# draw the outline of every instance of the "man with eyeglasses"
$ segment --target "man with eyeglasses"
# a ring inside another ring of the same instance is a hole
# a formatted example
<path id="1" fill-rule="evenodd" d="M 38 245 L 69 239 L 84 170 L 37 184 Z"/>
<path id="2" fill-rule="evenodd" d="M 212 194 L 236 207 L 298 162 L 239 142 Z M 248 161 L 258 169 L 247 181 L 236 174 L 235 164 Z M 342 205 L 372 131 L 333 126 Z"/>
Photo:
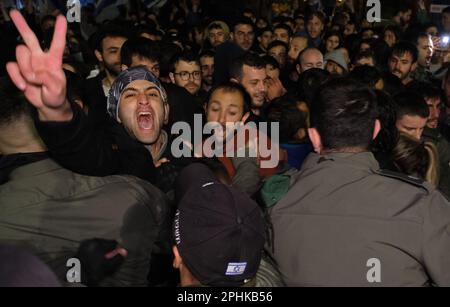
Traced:
<path id="1" fill-rule="evenodd" d="M 181 87 L 184 87 L 190 94 L 195 95 L 198 93 L 202 85 L 202 77 L 199 59 L 193 53 L 189 52 L 182 52 L 174 58 L 172 65 L 171 71 L 169 75 L 172 82 L 173 83 Z"/>

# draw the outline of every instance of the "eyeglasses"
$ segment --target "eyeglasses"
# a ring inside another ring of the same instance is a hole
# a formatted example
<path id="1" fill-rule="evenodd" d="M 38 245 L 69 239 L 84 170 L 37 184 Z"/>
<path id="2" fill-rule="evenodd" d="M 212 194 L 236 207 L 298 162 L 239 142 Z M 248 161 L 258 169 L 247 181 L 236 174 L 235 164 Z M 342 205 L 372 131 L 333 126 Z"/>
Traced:
<path id="1" fill-rule="evenodd" d="M 192 75 L 193 79 L 199 80 L 201 77 L 201 71 L 187 72 L 189 71 L 181 71 L 183 72 L 175 73 L 173 74 L 176 75 L 180 76 L 181 80 L 185 81 L 189 80 Z"/>

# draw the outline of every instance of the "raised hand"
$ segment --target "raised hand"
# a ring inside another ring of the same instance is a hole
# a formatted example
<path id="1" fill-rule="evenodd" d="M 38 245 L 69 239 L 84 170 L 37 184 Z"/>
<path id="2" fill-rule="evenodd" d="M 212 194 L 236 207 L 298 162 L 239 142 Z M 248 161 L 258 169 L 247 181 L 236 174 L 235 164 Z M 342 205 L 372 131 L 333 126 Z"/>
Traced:
<path id="1" fill-rule="evenodd" d="M 72 116 L 70 106 L 66 99 L 66 78 L 62 66 L 62 62 L 66 39 L 67 23 L 63 16 L 58 16 L 56 21 L 54 33 L 50 49 L 45 53 L 41 48 L 39 42 L 36 36 L 30 28 L 18 10 L 11 10 L 10 15 L 12 20 L 24 41 L 26 45 L 19 45 L 16 49 L 16 62 L 9 62 L 6 67 L 10 77 L 17 87 L 24 92 L 25 96 L 30 103 L 38 109 L 41 120 L 52 120 L 59 121 L 70 120 Z"/>

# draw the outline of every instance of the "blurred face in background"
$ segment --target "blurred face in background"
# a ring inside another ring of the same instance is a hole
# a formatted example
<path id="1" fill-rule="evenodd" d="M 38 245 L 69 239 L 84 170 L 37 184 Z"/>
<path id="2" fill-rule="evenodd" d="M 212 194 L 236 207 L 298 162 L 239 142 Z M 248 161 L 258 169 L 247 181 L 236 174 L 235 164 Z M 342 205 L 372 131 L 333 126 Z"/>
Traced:
<path id="1" fill-rule="evenodd" d="M 433 43 L 432 38 L 433 37 L 430 36 L 426 37 L 420 37 L 417 42 L 416 46 L 418 50 L 418 64 L 423 67 L 429 67 L 431 63 L 431 61 L 433 54 Z"/>
<path id="2" fill-rule="evenodd" d="M 327 52 L 330 52 L 334 50 L 339 46 L 340 42 L 340 40 L 338 36 L 332 35 L 328 37 L 326 41 L 326 48 Z"/>
<path id="3" fill-rule="evenodd" d="M 252 26 L 247 24 L 239 24 L 235 26 L 235 29 L 233 33 L 233 39 L 236 44 L 241 47 L 244 51 L 248 51 L 253 45 L 255 34 L 254 36 L 254 31 Z"/>
<path id="4" fill-rule="evenodd" d="M 268 45 L 273 41 L 273 33 L 270 31 L 264 31 L 258 38 L 259 43 L 264 50 L 267 50 Z"/>
<path id="5" fill-rule="evenodd" d="M 290 47 L 288 53 L 288 58 L 289 62 L 294 63 L 297 59 L 300 52 L 304 50 L 307 46 L 308 42 L 307 38 L 303 37 L 295 37 L 291 40 L 290 44 Z"/>
<path id="6" fill-rule="evenodd" d="M 322 22 L 317 16 L 313 16 L 307 23 L 307 31 L 311 38 L 314 39 L 320 37 L 324 28 L 324 24 Z"/>
<path id="7" fill-rule="evenodd" d="M 392 47 L 397 41 L 396 36 L 392 31 L 388 30 L 384 32 L 384 40 L 389 47 Z"/>

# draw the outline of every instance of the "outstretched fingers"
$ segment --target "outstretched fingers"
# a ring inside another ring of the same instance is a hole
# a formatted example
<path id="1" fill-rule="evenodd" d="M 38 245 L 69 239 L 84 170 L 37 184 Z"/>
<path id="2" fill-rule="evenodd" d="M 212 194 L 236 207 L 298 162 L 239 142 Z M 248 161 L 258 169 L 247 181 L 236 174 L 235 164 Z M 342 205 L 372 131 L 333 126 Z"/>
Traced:
<path id="1" fill-rule="evenodd" d="M 31 30 L 26 21 L 19 11 L 14 9 L 10 12 L 10 16 L 12 20 L 23 39 L 26 45 L 33 51 L 40 51 L 42 52 L 39 42 L 33 31 Z"/>
<path id="2" fill-rule="evenodd" d="M 23 76 L 22 77 L 21 72 L 17 62 L 8 62 L 6 66 L 7 71 L 11 79 L 16 86 L 22 91 L 26 90 L 27 83 Z"/>
<path id="3" fill-rule="evenodd" d="M 49 52 L 56 58 L 61 60 L 62 63 L 62 60 L 66 43 L 67 22 L 65 18 L 61 15 L 59 15 L 56 21 L 55 28 L 51 45 L 50 50 Z"/>

